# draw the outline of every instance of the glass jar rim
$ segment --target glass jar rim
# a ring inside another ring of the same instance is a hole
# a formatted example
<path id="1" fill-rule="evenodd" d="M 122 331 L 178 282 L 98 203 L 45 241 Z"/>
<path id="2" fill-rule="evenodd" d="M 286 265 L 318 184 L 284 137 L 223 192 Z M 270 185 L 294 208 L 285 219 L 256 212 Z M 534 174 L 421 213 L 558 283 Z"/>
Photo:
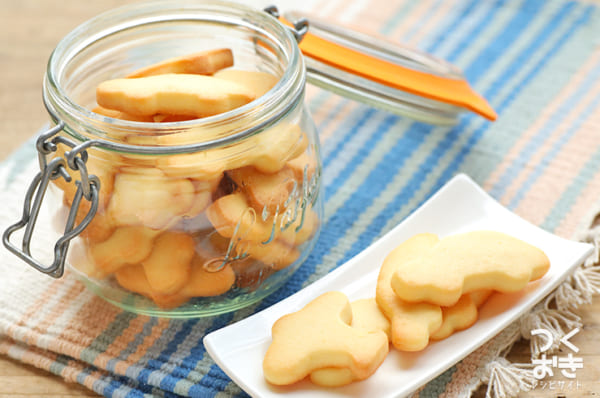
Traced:
<path id="1" fill-rule="evenodd" d="M 85 141 L 86 147 L 95 146 L 131 153 L 148 154 L 168 154 L 191 153 L 232 143 L 259 132 L 274 124 L 292 110 L 302 98 L 306 81 L 305 67 L 296 39 L 289 29 L 267 13 L 238 3 L 216 0 L 199 2 L 191 0 L 185 0 L 174 3 L 168 0 L 157 0 L 115 8 L 95 17 L 75 28 L 60 41 L 50 56 L 44 81 L 43 95 L 44 105 L 55 123 L 63 122 L 71 136 L 81 141 Z M 71 99 L 60 83 L 59 66 L 63 68 L 81 51 L 108 35 L 148 24 L 169 21 L 188 20 L 196 13 L 194 21 L 208 21 L 208 15 L 201 12 L 222 13 L 229 24 L 251 28 L 264 34 L 286 57 L 283 73 L 270 91 L 247 104 L 226 112 L 204 118 L 178 122 L 160 123 L 129 121 L 107 117 L 96 113 L 80 105 Z M 123 132 L 153 131 L 159 133 L 176 133 L 198 128 L 213 128 L 225 125 L 232 120 L 245 127 L 221 137 L 184 145 L 158 146 L 146 146 L 127 144 L 104 139 L 96 133 L 109 128 L 117 128 Z M 86 131 L 100 138 L 91 138 L 78 134 L 69 128 L 69 122 L 83 126 Z M 268 28 L 269 32 L 259 28 L 258 23 Z M 262 122 L 256 122 L 260 115 Z"/>

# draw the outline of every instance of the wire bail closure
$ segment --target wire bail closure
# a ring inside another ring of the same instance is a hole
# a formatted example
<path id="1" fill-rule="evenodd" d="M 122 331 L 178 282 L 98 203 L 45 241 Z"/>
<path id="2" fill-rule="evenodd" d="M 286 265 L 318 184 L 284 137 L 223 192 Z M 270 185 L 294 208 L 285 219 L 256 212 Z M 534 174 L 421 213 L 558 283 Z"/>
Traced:
<path id="1" fill-rule="evenodd" d="M 300 43 L 308 31 L 309 29 L 309 21 L 305 18 L 300 18 L 293 22 L 292 23 L 293 27 L 288 27 L 288 28 L 294 36 L 297 42 Z M 264 11 L 272 16 L 276 19 L 279 19 L 281 15 L 278 9 L 275 5 L 271 5 L 264 8 Z"/>
<path id="2" fill-rule="evenodd" d="M 2 237 L 4 246 L 11 252 L 40 272 L 47 274 L 55 278 L 59 278 L 63 275 L 66 256 L 70 241 L 81 233 L 92 220 L 98 208 L 100 187 L 100 181 L 97 176 L 88 174 L 86 163 L 88 155 L 84 148 L 77 146 L 67 138 L 57 135 L 64 127 L 64 122 L 60 121 L 56 126 L 40 135 L 36 142 L 40 167 L 40 172 L 36 174 L 27 191 L 25 198 L 22 216 L 20 220 L 6 229 Z M 54 247 L 54 260 L 51 265 L 46 266 L 31 254 L 30 246 L 33 233 L 42 202 L 50 181 L 60 178 L 78 185 L 68 215 L 63 236 L 58 239 Z M 72 150 L 65 152 L 65 158 L 57 157 L 47 162 L 46 155 L 56 151 L 58 143 L 69 146 Z M 76 217 L 80 207 L 82 198 L 90 202 L 90 209 L 80 223 L 75 225 Z M 13 233 L 25 227 L 20 249 L 9 240 Z M 67 167 L 74 171 L 78 171 L 82 179 L 73 182 L 71 177 L 67 171 Z"/>

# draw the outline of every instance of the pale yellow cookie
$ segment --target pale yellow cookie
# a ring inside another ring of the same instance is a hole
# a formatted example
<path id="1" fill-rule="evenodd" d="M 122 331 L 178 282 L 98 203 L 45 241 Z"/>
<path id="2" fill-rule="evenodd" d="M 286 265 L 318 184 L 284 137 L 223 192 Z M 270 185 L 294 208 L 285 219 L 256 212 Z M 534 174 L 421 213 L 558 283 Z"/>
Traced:
<path id="1" fill-rule="evenodd" d="M 429 337 L 433 340 L 440 340 L 448 337 L 455 332 L 466 329 L 473 325 L 476 321 L 478 317 L 478 310 L 485 302 L 494 291 L 489 290 L 481 290 L 469 293 L 462 296 L 457 303 L 449 307 L 442 307 L 443 319 L 442 326 Z"/>
<path id="2" fill-rule="evenodd" d="M 166 175 L 173 177 L 188 178 L 198 180 L 212 181 L 220 177 L 229 167 L 229 152 L 225 149 L 216 148 L 188 154 L 172 155 L 159 158 L 156 163 L 157 167 L 161 169 Z"/>
<path id="3" fill-rule="evenodd" d="M 480 290 L 469 293 L 471 299 L 475 304 L 477 308 L 479 308 L 483 306 L 488 299 L 493 293 L 493 291 L 491 290 Z"/>
<path id="4" fill-rule="evenodd" d="M 312 383 L 324 387 L 340 387 L 356 381 L 356 378 L 351 369 L 347 367 L 336 368 L 330 367 L 318 369 L 310 373 L 309 377 Z"/>
<path id="5" fill-rule="evenodd" d="M 106 81 L 98 85 L 96 92 L 97 103 L 101 106 L 134 115 L 151 116 L 156 114 L 185 115 L 200 117 L 206 117 L 226 112 L 246 104 L 255 99 L 254 94 L 244 86 L 225 80 L 203 75 L 181 74 L 166 74 L 132 79 L 117 79 Z"/>
<path id="6" fill-rule="evenodd" d="M 277 235 L 279 239 L 289 245 L 293 245 L 298 246 L 309 240 L 314 234 L 318 228 L 319 220 L 317 213 L 311 208 L 307 208 L 296 212 L 292 212 L 297 218 L 288 221 L 284 213 L 279 222 L 281 232 Z"/>
<path id="7" fill-rule="evenodd" d="M 75 269 L 89 277 L 98 279 L 102 279 L 108 276 L 108 273 L 102 270 L 95 265 L 93 260 L 89 254 L 87 245 L 84 241 L 75 239 L 70 243 L 67 255 L 67 262 Z"/>
<path id="8" fill-rule="evenodd" d="M 301 243 L 312 236 L 318 221 L 312 213 L 308 212 L 309 216 L 301 228 L 299 217 L 288 226 L 281 217 L 277 218 L 271 217 L 263 220 L 260 213 L 250 206 L 241 192 L 236 193 L 224 196 L 212 203 L 206 210 L 207 217 L 220 236 L 233 239 L 237 255 L 243 255 L 247 254 L 263 263 L 271 266 L 276 270 L 282 269 L 294 263 L 300 256 L 299 250 L 294 246 L 287 243 L 291 241 Z M 301 229 L 296 231 L 297 226 Z"/>
<path id="9" fill-rule="evenodd" d="M 186 283 L 190 276 L 191 270 L 191 263 L 195 253 L 195 243 L 192 237 L 184 233 L 167 231 L 156 237 L 151 254 L 145 259 L 142 262 L 146 276 L 153 292 L 163 294 L 169 294 L 176 293 Z"/>
<path id="10" fill-rule="evenodd" d="M 229 238 L 234 236 L 238 239 L 257 243 L 267 243 L 273 240 L 277 239 L 290 246 L 302 244 L 312 236 L 316 230 L 319 222 L 317 214 L 310 208 L 288 214 L 284 212 L 276 218 L 271 215 L 263 220 L 261 212 L 254 209 L 247 201 L 244 194 L 240 192 L 236 192 L 217 199 L 206 209 L 206 214 L 211 223 L 221 236 Z"/>
<path id="11" fill-rule="evenodd" d="M 149 136 L 142 134 L 138 134 L 134 142 L 140 145 L 175 146 L 195 144 L 209 141 L 233 134 L 242 132 L 248 129 L 248 122 L 244 117 L 226 122 L 197 126 L 181 131 L 175 129 L 171 132 L 164 132 L 160 134 Z M 225 153 L 229 157 L 234 157 L 243 155 L 244 159 L 248 159 L 248 151 L 252 148 L 254 136 L 252 134 L 251 137 L 212 149 L 203 150 L 193 154 L 199 154 L 208 152 Z M 157 114 L 152 117 L 158 122 L 173 121 L 183 121 L 186 119 L 198 118 L 193 115 Z M 231 168 L 241 167 L 246 164 L 231 166 Z M 210 154 L 209 158 L 221 157 Z M 213 78 L 217 80 L 221 79 Z"/>
<path id="12" fill-rule="evenodd" d="M 222 237 L 232 238 L 235 233 L 236 238 L 257 243 L 267 242 L 275 236 L 275 231 L 276 223 L 267 223 L 262 221 L 260 214 L 249 205 L 243 193 L 237 192 L 232 194 L 224 196 L 218 199 L 209 206 L 206 211 L 207 216 L 213 226 Z"/>
<path id="13" fill-rule="evenodd" d="M 143 226 L 126 226 L 117 228 L 108 239 L 102 242 L 89 245 L 89 253 L 91 258 L 96 266 L 106 273 L 111 273 L 126 265 L 139 263 L 145 259 L 151 253 L 154 239 L 158 232 Z"/>
<path id="14" fill-rule="evenodd" d="M 113 233 L 116 227 L 111 217 L 107 214 L 106 210 L 99 209 L 95 214 L 90 222 L 80 235 L 82 237 L 89 243 L 98 243 L 107 240 Z M 87 215 L 90 209 L 90 204 L 86 201 L 82 201 L 76 216 L 76 225 L 79 225 Z"/>
<path id="15" fill-rule="evenodd" d="M 469 294 L 464 294 L 454 306 L 446 307 L 441 307 L 443 320 L 441 327 L 436 331 L 430 335 L 430 339 L 435 340 L 441 340 L 446 338 L 455 332 L 468 328 L 476 322 L 478 314 L 476 305 Z"/>
<path id="16" fill-rule="evenodd" d="M 284 168 L 275 173 L 269 174 L 260 172 L 255 168 L 251 166 L 228 171 L 228 175 L 244 193 L 250 205 L 260 213 L 266 208 L 270 214 L 279 213 L 283 212 L 285 203 L 294 189 L 299 190 L 298 181 L 294 178 L 294 174 L 290 169 Z"/>
<path id="17" fill-rule="evenodd" d="M 168 295 L 158 294 L 152 294 L 151 298 L 157 306 L 163 309 L 169 309 L 176 308 L 187 302 L 189 298 L 178 293 Z"/>
<path id="18" fill-rule="evenodd" d="M 181 178 L 172 178 L 167 176 L 158 168 L 145 168 L 123 167 L 120 173 L 115 177 L 114 186 L 114 192 L 108 206 L 108 212 L 112 218 L 114 223 L 118 225 L 143 225 L 155 229 L 163 229 L 175 223 L 193 207 L 195 196 L 195 188 L 190 180 Z"/>
<path id="19" fill-rule="evenodd" d="M 257 98 L 263 95 L 271 89 L 277 83 L 278 79 L 277 77 L 269 73 L 256 71 L 251 71 L 232 69 L 222 69 L 214 74 L 214 76 L 222 79 L 231 81 L 245 86 L 252 91 Z"/>
<path id="20" fill-rule="evenodd" d="M 205 297 L 221 295 L 227 292 L 235 284 L 235 274 L 230 265 L 226 264 L 221 267 L 216 268 L 212 264 L 206 264 L 206 259 L 195 255 L 192 264 L 191 273 L 188 281 L 181 290 L 181 294 L 190 297 Z"/>
<path id="21" fill-rule="evenodd" d="M 166 123 L 179 122 L 192 120 L 197 119 L 197 117 L 188 115 L 175 115 L 157 114 L 152 117 L 153 121 L 153 122 L 160 123 Z"/>
<path id="22" fill-rule="evenodd" d="M 138 264 L 135 265 L 130 265 L 122 267 L 115 272 L 114 276 L 118 283 L 124 288 L 132 292 L 140 294 L 150 298 L 152 290 L 145 274 L 143 267 Z"/>
<path id="23" fill-rule="evenodd" d="M 205 150 L 196 153 L 166 156 L 158 159 L 156 165 L 168 175 L 198 179 L 212 179 L 226 171 L 253 165 L 258 171 L 268 174 L 276 173 L 284 167 L 288 161 L 296 159 L 305 152 L 308 144 L 308 139 L 305 133 L 295 124 L 280 123 L 275 126 L 256 134 L 226 146 Z M 217 128 L 192 130 L 183 134 L 165 134 L 154 137 L 139 135 L 126 137 L 128 142 L 138 145 L 157 145 L 162 146 L 183 145 L 206 140 L 211 137 L 218 138 L 230 133 L 242 131 L 247 127 L 240 123 L 233 122 L 221 131 Z M 302 182 L 302 170 L 298 181 Z M 313 168 L 309 164 L 308 173 Z M 305 167 L 294 164 L 294 167 Z M 314 159 L 308 162 L 315 163 Z"/>
<path id="24" fill-rule="evenodd" d="M 367 299 L 363 299 L 357 300 L 351 303 L 353 317 L 352 318 L 352 327 L 362 330 L 369 331 L 381 330 L 385 333 L 391 341 L 391 325 L 389 321 L 385 316 L 376 302 L 375 298 L 369 298 Z"/>
<path id="25" fill-rule="evenodd" d="M 194 180 L 190 180 L 194 188 L 194 195 L 191 207 L 187 211 L 183 213 L 183 216 L 192 218 L 197 216 L 203 212 L 210 204 L 212 200 L 212 194 L 216 189 L 220 181 L 220 177 L 214 180 L 210 181 Z"/>
<path id="26" fill-rule="evenodd" d="M 350 324 L 352 320 L 352 310 L 347 297 L 342 292 L 328 292 L 318 297 L 299 311 L 285 316 L 276 321 L 272 328 L 272 342 L 265 355 L 263 362 L 264 377 L 269 383 L 277 385 L 288 385 L 301 380 L 317 370 L 325 368 L 346 369 L 347 377 L 344 382 L 362 380 L 373 374 L 385 358 L 389 349 L 388 339 L 383 331 L 366 331 L 353 328 Z M 321 376 L 314 381 L 328 386 L 337 385 L 340 380 L 336 378 L 331 384 Z"/>
<path id="27" fill-rule="evenodd" d="M 230 239 L 222 236 L 216 231 L 211 227 L 205 235 L 206 237 L 201 243 L 198 247 L 199 253 L 203 256 L 207 258 L 220 257 L 224 256 L 229 248 L 230 244 Z"/>
<path id="28" fill-rule="evenodd" d="M 193 74 L 210 75 L 222 69 L 233 65 L 233 55 L 230 49 L 215 49 L 186 55 L 169 59 L 140 69 L 133 72 L 126 77 L 131 78 L 137 78 L 171 73 L 186 74 Z"/>
<path id="29" fill-rule="evenodd" d="M 351 326 L 359 330 L 363 330 L 369 332 L 380 330 L 386 333 L 390 340 L 390 322 L 381 311 L 374 298 L 357 300 L 351 303 L 352 313 L 352 319 Z M 313 371 L 310 375 L 311 381 L 318 385 L 335 387 L 348 384 L 353 381 L 352 374 L 348 368 L 324 368 Z"/>
<path id="30" fill-rule="evenodd" d="M 310 156 L 308 153 L 304 152 L 302 154 L 290 160 L 286 163 L 286 167 L 290 169 L 294 174 L 297 181 L 301 184 L 306 180 L 306 183 L 310 182 L 316 170 L 316 161 L 314 156 Z"/>
<path id="31" fill-rule="evenodd" d="M 121 153 L 117 162 L 123 167 L 146 168 L 154 168 L 158 166 L 159 160 L 163 158 L 158 156 L 139 154 L 126 153 Z M 125 143 L 129 144 L 138 145 L 137 140 L 140 136 L 132 134 L 125 136 Z M 154 136 L 149 135 L 145 138 L 154 140 Z"/>
<path id="32" fill-rule="evenodd" d="M 144 268 L 140 265 L 129 265 L 121 268 L 115 272 L 115 277 L 120 286 L 128 290 L 142 295 L 154 301 L 157 306 L 166 309 L 176 308 L 186 302 L 188 298 L 178 293 L 170 294 L 162 294 L 154 292 L 151 287 L 144 272 Z"/>
<path id="33" fill-rule="evenodd" d="M 399 262 L 406 262 L 419 257 L 437 242 L 437 237 L 432 234 L 419 234 L 401 244 L 389 254 L 385 259 L 379 273 L 376 290 L 376 300 L 382 311 L 391 323 L 391 341 L 395 348 L 404 351 L 419 351 L 425 348 L 429 342 L 429 336 L 442 326 L 442 311 L 440 306 L 426 303 L 409 303 L 399 299 L 392 289 L 390 283 L 391 278 Z"/>
<path id="34" fill-rule="evenodd" d="M 132 115 L 127 113 L 112 109 L 109 109 L 99 106 L 92 109 L 93 112 L 107 117 L 129 121 L 146 122 L 154 122 L 153 117 L 149 116 Z"/>
<path id="35" fill-rule="evenodd" d="M 391 280 L 391 285 L 394 291 L 401 299 L 412 302 L 426 301 L 435 304 L 446 306 L 454 305 L 462 294 L 484 289 L 506 292 L 515 292 L 525 287 L 529 281 L 539 279 L 549 270 L 550 261 L 543 251 L 527 243 L 508 235 L 493 231 L 476 231 L 445 237 L 419 256 L 408 261 L 404 258 L 389 258 L 398 266 Z"/>
<path id="36" fill-rule="evenodd" d="M 256 259 L 276 270 L 280 270 L 289 266 L 295 262 L 300 256 L 300 252 L 295 247 L 287 245 L 276 239 L 264 244 L 251 241 L 241 241 L 238 243 L 240 253 L 248 254 L 252 258 Z"/>
<path id="37" fill-rule="evenodd" d="M 259 141 L 256 147 L 255 156 L 251 164 L 259 170 L 265 173 L 274 173 L 282 169 L 288 161 L 296 158 L 302 154 L 306 149 L 308 145 L 308 140 L 305 134 L 297 124 L 285 124 L 281 123 L 257 135 L 255 139 Z"/>

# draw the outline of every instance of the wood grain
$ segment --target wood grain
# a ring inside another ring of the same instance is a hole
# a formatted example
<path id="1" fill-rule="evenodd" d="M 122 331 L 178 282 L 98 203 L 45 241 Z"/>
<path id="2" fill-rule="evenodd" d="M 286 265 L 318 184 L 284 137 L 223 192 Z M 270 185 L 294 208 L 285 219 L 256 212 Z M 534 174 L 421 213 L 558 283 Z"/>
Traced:
<path id="1" fill-rule="evenodd" d="M 555 369 L 554 376 L 544 378 L 533 391 L 519 394 L 518 398 L 544 398 L 549 397 L 578 398 L 600 396 L 600 300 L 596 299 L 593 304 L 581 307 L 578 311 L 583 320 L 583 329 L 569 341 L 581 350 L 572 356 L 583 358 L 583 369 L 578 369 L 573 384 L 569 387 L 570 379 L 562 375 L 559 370 Z M 522 338 L 513 348 L 506 358 L 513 363 L 524 363 L 531 364 L 529 341 Z M 474 398 L 485 398 L 486 387 L 484 386 L 473 395 Z M 568 355 L 569 350 L 566 348 L 555 354 L 560 357 Z"/>
<path id="2" fill-rule="evenodd" d="M 28 139 L 48 120 L 41 98 L 41 87 L 47 60 L 53 48 L 63 36 L 80 23 L 104 11 L 134 1 L 126 0 L 98 0 L 92 1 L 64 0 L 60 2 L 45 0 L 29 0 L 5 1 L 0 2 L 2 9 L 0 16 L 0 76 L 1 80 L 0 101 L 0 161 Z M 58 377 L 0 355 L 0 397 L 56 398 L 63 397 L 87 397 L 96 395 L 79 385 L 67 383 Z M 571 341 L 580 347 L 585 369 L 576 372 L 581 388 L 576 390 L 562 391 L 538 388 L 532 392 L 519 394 L 519 398 L 556 397 L 578 398 L 600 395 L 600 299 L 581 310 L 584 321 L 584 329 Z M 530 363 L 528 342 L 522 341 L 515 346 L 509 356 L 510 361 Z M 475 397 L 485 397 L 485 387 L 476 392 Z M 546 381 L 561 379 L 560 375 Z"/>
<path id="3" fill-rule="evenodd" d="M 79 384 L 67 383 L 62 379 L 53 375 L 49 375 L 47 372 L 5 357 L 0 357 L 0 397 L 16 397 L 20 396 L 35 397 L 95 397 L 97 395 Z"/>

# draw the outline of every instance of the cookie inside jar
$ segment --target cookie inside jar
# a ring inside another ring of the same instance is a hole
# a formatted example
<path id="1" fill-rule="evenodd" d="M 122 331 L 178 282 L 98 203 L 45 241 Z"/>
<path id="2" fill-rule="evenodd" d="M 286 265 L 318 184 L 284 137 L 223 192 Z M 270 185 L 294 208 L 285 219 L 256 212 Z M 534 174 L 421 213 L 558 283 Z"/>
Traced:
<path id="1" fill-rule="evenodd" d="M 72 92 L 94 123 L 94 129 L 81 128 L 75 132 L 85 139 L 101 139 L 109 144 L 87 147 L 87 171 L 100 179 L 100 199 L 93 220 L 72 245 L 67 262 L 90 288 L 114 304 L 138 313 L 171 317 L 207 316 L 234 310 L 255 302 L 280 287 L 304 261 L 315 243 L 322 220 L 319 195 L 320 169 L 318 142 L 314 126 L 303 104 L 304 84 L 303 65 L 289 65 L 290 49 L 261 34 L 249 34 L 246 26 L 231 34 L 231 26 L 210 29 L 211 35 L 229 35 L 234 38 L 230 46 L 218 46 L 214 40 L 201 40 L 202 47 L 189 51 L 195 31 L 184 37 L 185 46 L 173 46 L 175 38 L 163 40 L 164 28 L 161 24 L 147 48 L 138 48 L 131 44 L 123 44 L 129 61 L 124 63 L 119 48 L 105 43 L 102 48 L 110 48 L 105 70 L 92 69 L 79 80 L 88 90 L 72 85 Z M 58 178 L 52 182 L 66 209 L 73 203 L 75 185 Z M 83 220 L 91 206 L 84 200 L 77 213 L 77 221 Z M 64 156 L 71 148 L 60 144 L 49 157 Z M 90 63 L 80 62 L 73 67 L 73 76 L 86 67 L 90 70 Z M 167 48 L 162 58 L 148 48 Z M 181 31 L 177 29 L 177 43 L 181 43 Z M 139 54 L 150 54 L 147 63 Z"/>

